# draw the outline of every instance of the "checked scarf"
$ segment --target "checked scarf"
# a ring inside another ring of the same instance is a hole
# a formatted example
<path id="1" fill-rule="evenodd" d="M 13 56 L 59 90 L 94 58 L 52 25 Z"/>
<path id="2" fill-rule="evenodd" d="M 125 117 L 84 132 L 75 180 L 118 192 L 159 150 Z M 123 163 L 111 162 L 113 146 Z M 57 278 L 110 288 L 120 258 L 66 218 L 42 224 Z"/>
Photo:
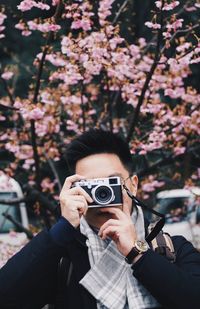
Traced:
<path id="1" fill-rule="evenodd" d="M 130 265 L 126 263 L 123 255 L 118 250 L 114 242 L 108 238 L 104 241 L 99 237 L 95 231 L 89 226 L 84 217 L 82 217 L 80 227 L 82 235 L 83 234 L 88 238 L 86 243 L 88 247 L 88 252 L 91 268 L 81 280 L 79 283 L 83 286 L 94 296 L 97 301 L 97 309 L 136 309 L 155 308 L 160 306 L 155 299 L 133 275 L 133 271 Z M 144 239 L 145 235 L 143 213 L 139 206 L 137 211 L 133 211 L 132 218 L 134 224 L 137 232 L 138 239 Z"/>

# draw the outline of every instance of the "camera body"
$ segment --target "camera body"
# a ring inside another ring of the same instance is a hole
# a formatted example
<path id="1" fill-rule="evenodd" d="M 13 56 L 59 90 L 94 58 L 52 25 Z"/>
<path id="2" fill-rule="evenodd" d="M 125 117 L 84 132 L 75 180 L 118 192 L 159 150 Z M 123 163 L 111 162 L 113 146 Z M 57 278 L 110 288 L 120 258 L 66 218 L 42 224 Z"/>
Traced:
<path id="1" fill-rule="evenodd" d="M 92 203 L 88 203 L 88 207 L 90 208 L 99 207 L 105 207 L 118 206 L 122 205 L 123 201 L 122 196 L 122 190 L 121 181 L 120 177 L 116 176 L 117 177 L 101 178 L 91 179 L 74 182 L 73 187 L 81 187 L 92 197 L 93 201 Z"/>

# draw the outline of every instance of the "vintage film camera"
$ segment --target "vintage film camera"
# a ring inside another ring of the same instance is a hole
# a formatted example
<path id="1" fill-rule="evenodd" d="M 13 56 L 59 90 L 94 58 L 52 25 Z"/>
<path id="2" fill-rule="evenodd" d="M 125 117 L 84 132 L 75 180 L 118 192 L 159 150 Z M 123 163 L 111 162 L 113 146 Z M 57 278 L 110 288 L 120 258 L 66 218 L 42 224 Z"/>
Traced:
<path id="1" fill-rule="evenodd" d="M 93 201 L 92 203 L 88 203 L 88 207 L 90 208 L 95 207 L 105 207 L 118 206 L 122 205 L 122 190 L 120 177 L 111 177 L 107 178 L 102 178 L 83 180 L 74 183 L 73 186 L 74 187 L 80 186 L 81 187 L 92 197 Z"/>

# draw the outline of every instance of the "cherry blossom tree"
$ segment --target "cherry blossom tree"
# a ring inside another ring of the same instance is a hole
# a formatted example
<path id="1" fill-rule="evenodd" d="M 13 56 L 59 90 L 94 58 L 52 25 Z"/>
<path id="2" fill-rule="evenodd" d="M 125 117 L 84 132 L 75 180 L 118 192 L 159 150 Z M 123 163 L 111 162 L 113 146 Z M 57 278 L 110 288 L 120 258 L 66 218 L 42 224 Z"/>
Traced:
<path id="1" fill-rule="evenodd" d="M 21 40 L 25 41 L 36 33 L 42 37 L 40 51 L 35 55 L 29 72 L 32 79 L 27 92 L 15 96 L 13 80 L 16 76 L 16 65 L 1 66 L 0 82 L 4 89 L 0 101 L 0 121 L 4 129 L 0 133 L 0 148 L 13 156 L 11 161 L 3 169 L 8 176 L 18 177 L 19 173 L 25 173 L 28 184 L 48 197 L 55 202 L 62 183 L 56 164 L 61 160 L 66 146 L 74 136 L 90 128 L 99 127 L 120 133 L 130 144 L 136 171 L 141 179 L 140 196 L 147 200 L 153 192 L 166 188 L 198 185 L 200 177 L 199 154 L 200 114 L 199 115 L 200 97 L 198 91 L 191 81 L 196 67 L 200 61 L 199 24 L 198 19 L 193 17 L 199 13 L 200 5 L 198 1 L 180 1 L 168 0 L 154 1 L 150 18 L 143 23 L 148 35 L 130 40 L 123 36 L 123 26 L 120 22 L 125 10 L 129 10 L 131 1 L 104 0 L 96 1 L 83 0 L 71 1 L 58 0 L 44 1 L 22 0 L 15 9 L 17 21 L 13 30 L 21 34 Z M 0 38 L 2 43 L 6 45 L 7 6 L 2 4 L 0 14 Z M 26 18 L 26 14 L 36 11 L 41 13 L 34 18 Z M 46 165 L 52 171 L 51 176 L 45 176 L 43 170 Z M 44 18 L 44 12 L 51 12 Z"/>

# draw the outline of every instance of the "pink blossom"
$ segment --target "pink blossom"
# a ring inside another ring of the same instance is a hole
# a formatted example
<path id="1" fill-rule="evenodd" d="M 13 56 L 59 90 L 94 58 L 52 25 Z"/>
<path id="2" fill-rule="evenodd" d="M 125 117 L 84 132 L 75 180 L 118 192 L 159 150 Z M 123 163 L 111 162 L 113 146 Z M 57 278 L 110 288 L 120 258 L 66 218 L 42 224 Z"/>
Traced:
<path id="1" fill-rule="evenodd" d="M 42 32 L 47 32 L 51 31 L 55 32 L 61 29 L 61 26 L 60 25 L 52 24 L 51 24 L 47 22 L 43 24 L 38 24 L 38 28 L 37 29 Z"/>
<path id="2" fill-rule="evenodd" d="M 5 148 L 11 152 L 16 153 L 19 151 L 19 146 L 9 142 L 7 144 L 6 142 Z"/>
<path id="3" fill-rule="evenodd" d="M 60 0 L 52 0 L 52 5 L 55 6 L 59 4 Z"/>
<path id="4" fill-rule="evenodd" d="M 60 57 L 55 54 L 49 54 L 46 56 L 46 60 L 50 62 L 55 66 L 64 66 L 66 65 L 66 61 Z"/>
<path id="5" fill-rule="evenodd" d="M 29 170 L 31 169 L 29 168 L 35 164 L 33 163 L 35 163 L 33 159 L 26 159 L 24 164 L 22 166 L 24 169 Z"/>
<path id="6" fill-rule="evenodd" d="M 171 3 L 166 3 L 163 8 L 163 10 L 170 11 L 168 10 L 172 10 L 180 4 L 180 3 L 181 2 L 172 0 Z"/>
<path id="7" fill-rule="evenodd" d="M 107 17 L 111 15 L 111 13 L 112 3 L 116 0 L 101 0 L 99 3 L 98 15 L 99 17 L 99 22 L 101 26 L 103 26 L 107 23 L 105 21 Z"/>
<path id="8" fill-rule="evenodd" d="M 15 108 L 19 109 L 23 107 L 23 105 L 20 101 L 16 100 L 18 101 L 15 101 L 14 106 Z"/>
<path id="9" fill-rule="evenodd" d="M 5 26 L 1 26 L 4 22 L 4 20 L 8 17 L 6 15 L 1 12 L 0 13 L 0 32 L 2 32 L 5 28 Z M 4 38 L 6 36 L 2 33 L 0 33 L 0 39 Z"/>
<path id="10" fill-rule="evenodd" d="M 4 20 L 8 17 L 6 15 L 1 12 L 0 13 L 0 24 L 1 26 L 4 22 Z"/>
<path id="11" fill-rule="evenodd" d="M 200 57 L 198 57 L 193 59 L 190 61 L 190 65 L 191 64 L 199 63 L 200 61 Z"/>
<path id="12" fill-rule="evenodd" d="M 17 29 L 20 30 L 24 30 L 25 28 L 25 27 L 24 23 L 21 22 L 15 25 L 16 30 Z"/>
<path id="13" fill-rule="evenodd" d="M 54 105 L 54 101 L 52 99 L 51 95 L 48 91 L 44 91 L 40 94 L 41 98 L 41 102 L 42 102 L 49 105 L 53 106 Z"/>
<path id="14" fill-rule="evenodd" d="M 25 0 L 21 1 L 20 5 L 17 6 L 17 8 L 23 12 L 27 11 L 33 8 L 34 7 L 38 8 L 42 10 L 49 10 L 50 8 L 50 6 L 46 4 L 41 2 L 37 2 L 32 0 Z"/>
<path id="15" fill-rule="evenodd" d="M 195 6 L 187 7 L 184 9 L 188 12 L 192 12 L 197 10 L 196 6 L 195 8 L 196 4 Z"/>
<path id="16" fill-rule="evenodd" d="M 40 2 L 39 2 L 34 6 L 42 10 L 49 10 L 50 8 L 50 6 L 44 3 Z"/>
<path id="17" fill-rule="evenodd" d="M 171 30 L 175 31 L 179 28 L 181 28 L 184 20 L 182 19 L 177 19 L 175 22 L 167 24 L 166 28 L 169 30 Z"/>
<path id="18" fill-rule="evenodd" d="M 175 99 L 178 98 L 183 97 L 181 96 L 185 94 L 185 89 L 183 88 L 178 87 L 174 89 L 165 89 L 165 93 L 164 91 L 165 96 L 168 96 Z"/>
<path id="19" fill-rule="evenodd" d="M 47 133 L 48 135 L 48 123 L 43 123 L 37 122 L 35 126 L 36 130 L 36 132 L 37 136 L 42 137 L 44 137 Z"/>
<path id="20" fill-rule="evenodd" d="M 155 4 L 157 8 L 161 9 L 162 3 L 161 1 L 155 1 Z"/>
<path id="21" fill-rule="evenodd" d="M 8 135 L 7 133 L 4 134 L 0 136 L 0 141 L 7 140 L 9 136 Z"/>
<path id="22" fill-rule="evenodd" d="M 73 21 L 71 27 L 71 29 L 78 29 L 82 28 L 84 31 L 88 31 L 91 30 L 91 21 L 87 19 L 81 19 L 83 20 L 78 19 L 80 20 Z"/>
<path id="23" fill-rule="evenodd" d="M 32 21 L 28 21 L 27 24 L 28 25 L 30 30 L 37 30 L 38 28 L 37 22 L 36 24 L 35 22 L 31 20 Z"/>
<path id="24" fill-rule="evenodd" d="M 147 150 L 142 149 L 144 150 L 139 151 L 139 155 L 146 155 L 147 154 Z"/>
<path id="25" fill-rule="evenodd" d="M 146 192 L 151 192 L 155 191 L 156 188 L 162 187 L 165 183 L 162 181 L 152 180 L 154 181 L 149 182 L 151 183 L 146 183 L 142 185 L 142 190 Z"/>
<path id="26" fill-rule="evenodd" d="M 55 185 L 55 184 L 54 180 L 53 182 L 48 178 L 44 178 L 41 183 L 41 188 L 42 186 L 43 191 L 48 191 L 48 190 L 52 191 Z"/>
<path id="27" fill-rule="evenodd" d="M 1 73 L 1 77 L 5 80 L 9 80 L 13 77 L 14 73 L 10 71 L 8 71 L 4 72 L 2 75 Z"/>
<path id="28" fill-rule="evenodd" d="M 142 37 L 138 39 L 139 46 L 142 48 L 146 46 L 147 44 L 146 40 L 144 40 L 146 39 Z"/>
<path id="29" fill-rule="evenodd" d="M 22 30 L 22 34 L 23 36 L 27 36 L 31 35 L 32 32 L 28 30 L 24 30 L 23 32 Z"/>
<path id="30" fill-rule="evenodd" d="M 184 153 L 186 149 L 186 148 L 182 146 L 183 147 L 175 147 L 174 150 L 175 155 L 179 155 Z"/>
<path id="31" fill-rule="evenodd" d="M 34 1 L 30 0 L 25 0 L 21 1 L 20 5 L 17 6 L 18 9 L 22 11 L 22 12 L 27 11 L 31 9 L 36 5 L 34 4 L 38 4 Z"/>
<path id="32" fill-rule="evenodd" d="M 118 44 L 121 44 L 124 40 L 124 38 L 116 37 L 109 40 L 109 41 L 111 49 L 114 50 Z"/>
<path id="33" fill-rule="evenodd" d="M 155 29 L 160 29 L 161 27 L 161 25 L 157 23 L 147 22 L 145 22 L 145 25 L 150 28 Z"/>
<path id="34" fill-rule="evenodd" d="M 177 60 L 173 58 L 169 58 L 167 62 L 170 66 L 172 66 L 177 65 Z"/>
<path id="35" fill-rule="evenodd" d="M 28 25 L 30 30 L 38 30 L 44 33 L 51 31 L 55 32 L 61 29 L 61 26 L 59 25 L 47 22 L 42 24 L 37 24 L 36 22 L 32 21 L 28 21 L 27 24 Z"/>
<path id="36" fill-rule="evenodd" d="M 21 160 L 25 160 L 31 158 L 32 158 L 33 154 L 32 146 L 28 145 L 23 145 L 21 146 L 20 146 L 19 150 L 16 154 L 16 158 L 17 157 Z"/>
<path id="37" fill-rule="evenodd" d="M 177 46 L 176 50 L 179 52 L 185 52 L 185 50 L 189 49 L 191 47 L 191 43 L 189 42 L 185 42 L 185 43 L 179 46 Z"/>
<path id="38" fill-rule="evenodd" d="M 24 233 L 16 234 L 16 238 L 15 236 L 13 240 L 14 232 L 12 231 L 8 236 L 7 240 L 2 240 L 0 243 L 0 268 L 4 266 L 4 265 L 7 261 L 10 258 L 20 250 L 28 241 L 28 240 L 25 234 Z"/>
<path id="39" fill-rule="evenodd" d="M 45 112 L 39 108 L 37 107 L 36 107 L 31 110 L 25 109 L 26 108 L 21 108 L 20 111 L 24 119 L 29 120 L 38 120 L 43 118 Z"/>
<path id="40" fill-rule="evenodd" d="M 39 108 L 35 107 L 37 108 L 35 108 L 31 111 L 29 115 L 29 119 L 32 119 L 37 120 L 42 119 L 42 118 L 44 115 L 44 111 L 43 111 Z"/>
<path id="41" fill-rule="evenodd" d="M 172 34 L 168 31 L 167 32 L 163 32 L 162 34 L 165 39 L 167 39 L 171 38 Z"/>

